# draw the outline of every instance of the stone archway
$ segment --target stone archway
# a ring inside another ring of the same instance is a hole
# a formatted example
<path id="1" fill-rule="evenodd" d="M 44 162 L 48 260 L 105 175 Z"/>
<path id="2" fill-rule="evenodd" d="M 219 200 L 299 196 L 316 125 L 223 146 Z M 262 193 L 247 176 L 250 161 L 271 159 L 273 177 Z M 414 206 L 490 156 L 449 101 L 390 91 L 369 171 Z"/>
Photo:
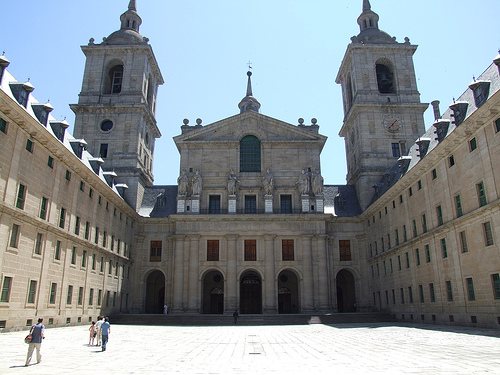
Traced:
<path id="1" fill-rule="evenodd" d="M 293 271 L 289 270 L 283 270 L 278 277 L 278 312 L 281 314 L 292 314 L 300 312 L 299 292 L 298 285 L 298 279 L 296 275 Z"/>
<path id="2" fill-rule="evenodd" d="M 203 279 L 203 293 L 202 300 L 203 305 L 202 312 L 205 314 L 223 314 L 224 310 L 224 279 L 222 275 L 219 271 L 210 271 L 206 273 Z"/>
<path id="3" fill-rule="evenodd" d="M 243 314 L 262 314 L 262 282 L 260 276 L 256 273 L 251 271 L 244 274 L 241 279 L 240 284 L 240 312 Z"/>
<path id="4" fill-rule="evenodd" d="M 356 310 L 355 280 L 353 275 L 349 270 L 343 269 L 338 272 L 336 279 L 337 291 L 337 304 L 338 312 L 355 312 Z"/>
<path id="5" fill-rule="evenodd" d="M 163 307 L 165 303 L 165 276 L 161 271 L 157 270 L 150 273 L 147 278 L 146 283 L 146 293 L 145 314 L 159 314 L 163 313 Z"/>

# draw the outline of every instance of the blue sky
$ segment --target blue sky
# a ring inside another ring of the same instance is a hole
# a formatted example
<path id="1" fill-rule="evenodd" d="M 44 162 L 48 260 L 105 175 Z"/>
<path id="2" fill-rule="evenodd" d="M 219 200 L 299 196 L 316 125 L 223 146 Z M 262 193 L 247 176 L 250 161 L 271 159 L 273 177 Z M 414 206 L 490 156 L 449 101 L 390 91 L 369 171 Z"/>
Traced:
<path id="1" fill-rule="evenodd" d="M 246 1 L 222 0 L 203 1 L 137 0 L 138 12 L 142 19 L 141 34 L 149 38 L 166 83 L 159 89 L 157 119 L 162 136 L 155 146 L 155 184 L 175 184 L 179 173 L 179 156 L 172 137 L 178 135 L 184 118 L 195 124 L 198 117 L 206 125 L 238 113 L 238 103 L 245 96 L 247 62 L 253 62 L 253 95 L 262 103 L 261 113 L 295 125 L 300 116 L 309 124 L 312 117 L 317 118 L 321 134 L 329 137 L 322 155 L 322 173 L 327 184 L 345 184 L 346 167 L 344 142 L 338 135 L 344 117 L 340 87 L 334 81 L 351 36 L 360 32 L 356 21 L 362 10 L 362 0 L 339 1 L 333 0 L 260 0 Z M 2 5 L 2 32 L 0 48 L 11 62 L 9 69 L 17 79 L 23 81 L 29 78 L 36 89 L 32 94 L 40 101 L 49 100 L 54 107 L 53 116 L 58 119 L 65 118 L 72 125 L 75 118 L 68 105 L 77 102 L 81 88 L 85 58 L 80 49 L 92 37 L 98 42 L 119 28 L 119 17 L 127 8 L 129 0 L 44 1 L 27 0 L 21 1 L 5 1 Z M 441 112 L 445 111 L 453 98 L 461 95 L 475 76 L 479 76 L 491 63 L 500 48 L 500 2 L 496 0 L 467 1 L 463 0 L 419 1 L 371 0 L 372 10 L 380 15 L 379 28 L 402 41 L 406 37 L 419 46 L 414 59 L 421 101 L 427 103 L 436 99 L 441 101 Z M 432 124 L 433 115 L 431 107 L 425 114 L 426 128 Z"/>

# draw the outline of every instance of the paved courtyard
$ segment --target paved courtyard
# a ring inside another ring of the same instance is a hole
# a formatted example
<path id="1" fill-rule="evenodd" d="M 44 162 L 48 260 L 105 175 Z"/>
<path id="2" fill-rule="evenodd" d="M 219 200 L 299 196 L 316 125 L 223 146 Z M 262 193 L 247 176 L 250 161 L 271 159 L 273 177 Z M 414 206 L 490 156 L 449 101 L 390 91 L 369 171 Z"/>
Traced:
<path id="1" fill-rule="evenodd" d="M 28 331 L 0 333 L 0 374 L 209 374 L 385 374 L 500 374 L 500 330 L 488 330 L 418 325 L 414 326 L 387 324 L 329 325 L 314 324 L 301 326 L 271 326 L 193 327 L 112 326 L 107 352 L 101 352 L 100 348 L 88 346 L 88 331 L 86 326 L 46 329 L 46 338 L 42 346 L 43 361 L 39 363 L 24 368 L 27 346 L 22 340 Z M 36 363 L 36 354 L 32 362 Z"/>

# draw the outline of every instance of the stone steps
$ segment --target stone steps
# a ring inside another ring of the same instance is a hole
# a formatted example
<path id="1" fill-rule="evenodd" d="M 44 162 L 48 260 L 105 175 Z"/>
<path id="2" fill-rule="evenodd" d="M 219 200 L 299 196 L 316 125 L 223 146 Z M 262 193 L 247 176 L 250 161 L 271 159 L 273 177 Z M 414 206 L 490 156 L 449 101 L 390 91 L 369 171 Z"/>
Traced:
<path id="1" fill-rule="evenodd" d="M 284 314 L 280 315 L 252 314 L 248 314 L 240 315 L 238 319 L 238 325 L 247 325 L 251 326 L 268 325 L 295 325 L 318 324 L 352 324 L 371 323 L 392 322 L 396 321 L 391 314 L 376 312 L 371 313 L 348 313 L 326 314 Z M 234 325 L 232 314 L 223 315 L 193 314 L 121 314 L 110 317 L 111 324 L 134 325 L 180 326 L 223 326 Z"/>

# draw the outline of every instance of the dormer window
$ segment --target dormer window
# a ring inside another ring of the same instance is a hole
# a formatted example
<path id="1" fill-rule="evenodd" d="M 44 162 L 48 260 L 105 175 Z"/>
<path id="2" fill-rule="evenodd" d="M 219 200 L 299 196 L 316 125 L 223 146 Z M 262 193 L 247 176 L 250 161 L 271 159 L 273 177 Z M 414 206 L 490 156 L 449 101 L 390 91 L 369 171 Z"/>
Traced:
<path id="1" fill-rule="evenodd" d="M 62 121 L 50 121 L 50 125 L 53 131 L 55 136 L 62 142 L 64 142 L 64 137 L 65 131 L 69 126 L 69 124 L 64 120 Z"/>
<path id="2" fill-rule="evenodd" d="M 78 139 L 80 140 L 74 140 L 70 141 L 71 146 L 76 156 L 81 159 L 83 154 L 83 152 L 86 148 L 87 143 L 82 139 Z"/>
<path id="3" fill-rule="evenodd" d="M 477 108 L 478 108 L 484 104 L 488 98 L 490 86 L 490 82 L 488 81 L 476 81 L 469 85 L 469 89 L 473 90 L 475 103 Z"/>
<path id="4" fill-rule="evenodd" d="M 467 112 L 469 102 L 456 102 L 451 105 L 450 104 L 450 108 L 453 112 L 453 116 L 455 120 L 454 122 L 455 126 L 459 126 L 465 119 Z"/>
<path id="5" fill-rule="evenodd" d="M 33 104 L 32 107 L 34 113 L 37 118 L 42 125 L 46 126 L 47 124 L 48 117 L 49 113 L 53 110 L 53 108 L 50 104 L 46 103 L 48 104 Z"/>
<path id="6" fill-rule="evenodd" d="M 12 93 L 20 105 L 26 108 L 27 106 L 29 95 L 34 89 L 34 87 L 28 82 L 23 83 L 17 82 L 10 84 L 11 89 Z"/>
<path id="7" fill-rule="evenodd" d="M 394 93 L 393 77 L 393 73 L 391 69 L 388 65 L 377 63 L 376 65 L 376 69 L 377 81 L 379 93 L 384 94 L 390 94 Z"/>

